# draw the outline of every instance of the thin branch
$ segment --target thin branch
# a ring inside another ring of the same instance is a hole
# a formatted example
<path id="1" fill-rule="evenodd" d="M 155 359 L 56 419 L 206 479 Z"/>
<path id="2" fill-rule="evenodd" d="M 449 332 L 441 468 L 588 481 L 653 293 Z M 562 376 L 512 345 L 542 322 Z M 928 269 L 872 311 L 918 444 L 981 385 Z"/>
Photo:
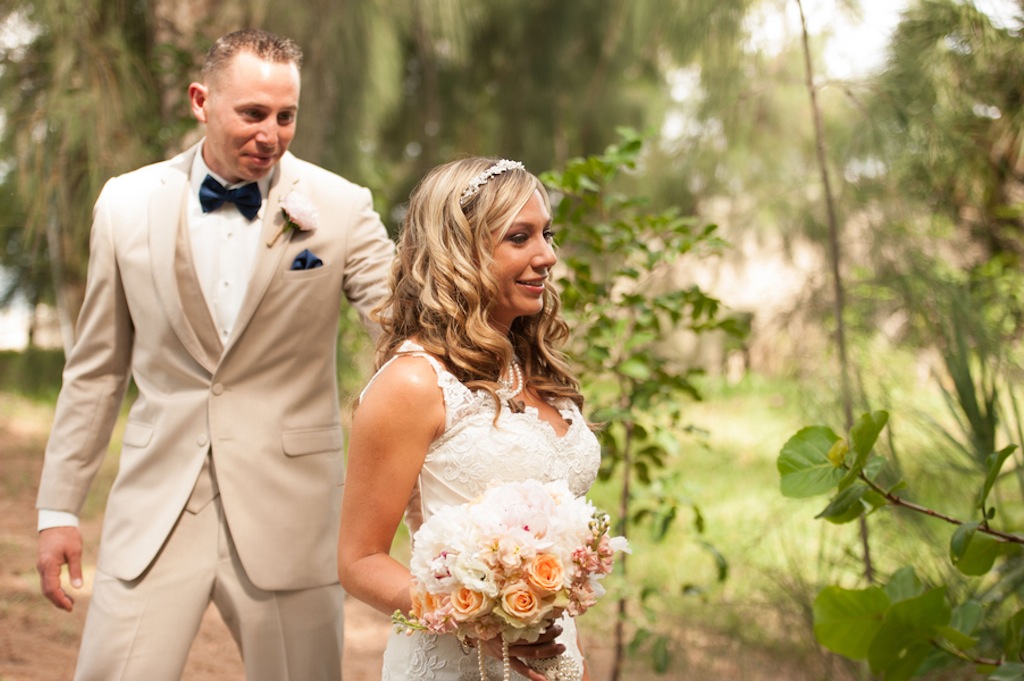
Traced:
<path id="1" fill-rule="evenodd" d="M 882 488 L 869 478 L 863 472 L 858 476 L 875 491 L 882 495 L 892 506 L 900 507 L 956 525 L 963 525 L 964 521 L 904 499 Z M 995 530 L 984 523 L 978 526 L 977 530 L 1005 542 L 1020 544 L 1024 544 L 1024 537 Z"/>

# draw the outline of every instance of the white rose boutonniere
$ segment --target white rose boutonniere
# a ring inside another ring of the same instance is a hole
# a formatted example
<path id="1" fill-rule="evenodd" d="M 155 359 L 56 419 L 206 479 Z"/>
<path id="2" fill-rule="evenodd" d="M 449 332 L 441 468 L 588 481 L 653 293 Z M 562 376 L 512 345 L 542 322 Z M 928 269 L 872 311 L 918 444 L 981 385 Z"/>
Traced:
<path id="1" fill-rule="evenodd" d="M 285 232 L 290 230 L 311 232 L 318 228 L 319 214 L 317 208 L 305 195 L 292 191 L 281 200 L 280 205 L 285 221 L 280 231 L 266 244 L 271 248 Z"/>

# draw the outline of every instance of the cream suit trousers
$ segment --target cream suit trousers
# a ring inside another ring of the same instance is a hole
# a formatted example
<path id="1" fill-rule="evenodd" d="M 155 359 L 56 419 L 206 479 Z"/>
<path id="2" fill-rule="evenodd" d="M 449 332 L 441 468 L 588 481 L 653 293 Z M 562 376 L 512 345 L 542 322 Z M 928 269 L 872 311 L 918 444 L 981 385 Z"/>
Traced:
<path id="1" fill-rule="evenodd" d="M 203 616 L 210 602 L 216 605 L 243 655 L 247 681 L 340 681 L 342 658 L 343 593 L 339 585 L 296 591 L 262 591 L 248 580 L 239 560 L 224 517 L 219 495 L 208 502 L 212 478 L 197 484 L 191 508 L 199 508 L 198 512 L 184 511 L 153 564 L 136 580 L 124 581 L 97 571 L 79 655 L 75 681 L 178 681 Z"/>

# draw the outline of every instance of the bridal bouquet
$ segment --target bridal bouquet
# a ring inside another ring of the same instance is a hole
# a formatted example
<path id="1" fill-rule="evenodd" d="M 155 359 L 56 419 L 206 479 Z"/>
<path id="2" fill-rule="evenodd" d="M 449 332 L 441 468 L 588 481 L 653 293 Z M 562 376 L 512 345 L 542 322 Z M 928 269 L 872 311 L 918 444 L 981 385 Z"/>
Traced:
<path id="1" fill-rule="evenodd" d="M 508 679 L 508 643 L 520 641 L 532 642 L 564 612 L 576 617 L 590 608 L 605 591 L 598 581 L 612 570 L 614 553 L 629 550 L 626 538 L 609 536 L 609 519 L 584 498 L 574 496 L 565 482 L 544 483 L 532 480 L 495 485 L 474 501 L 461 505 L 445 507 L 428 519 L 414 535 L 411 562 L 413 607 L 409 617 L 397 611 L 392 618 L 399 632 L 427 631 L 487 641 L 500 635 L 505 653 L 505 675 Z"/>

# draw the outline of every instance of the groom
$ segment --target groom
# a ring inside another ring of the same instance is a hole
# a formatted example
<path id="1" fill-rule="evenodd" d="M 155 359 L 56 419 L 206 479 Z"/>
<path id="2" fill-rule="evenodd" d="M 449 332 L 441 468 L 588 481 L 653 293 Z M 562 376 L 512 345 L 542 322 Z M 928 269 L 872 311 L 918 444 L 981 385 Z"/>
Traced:
<path id="1" fill-rule="evenodd" d="M 130 378 L 139 392 L 128 415 L 117 477 L 108 498 L 93 591 L 78 660 L 76 680 L 178 680 L 207 604 L 216 604 L 242 653 L 248 681 L 333 680 L 341 678 L 342 604 L 335 554 L 343 478 L 342 439 L 336 381 L 336 342 L 342 293 L 363 317 L 383 294 L 394 249 L 365 189 L 287 153 L 299 109 L 301 51 L 293 42 L 260 30 L 244 30 L 221 37 L 209 51 L 200 79 L 188 89 L 193 115 L 206 126 L 204 139 L 179 156 L 109 180 L 95 204 L 87 289 L 46 452 L 37 503 L 40 515 L 38 568 L 44 595 L 61 609 L 72 610 L 73 600 L 60 584 L 62 565 L 67 564 L 72 588 L 82 587 L 82 542 L 76 519 L 103 458 Z"/>

